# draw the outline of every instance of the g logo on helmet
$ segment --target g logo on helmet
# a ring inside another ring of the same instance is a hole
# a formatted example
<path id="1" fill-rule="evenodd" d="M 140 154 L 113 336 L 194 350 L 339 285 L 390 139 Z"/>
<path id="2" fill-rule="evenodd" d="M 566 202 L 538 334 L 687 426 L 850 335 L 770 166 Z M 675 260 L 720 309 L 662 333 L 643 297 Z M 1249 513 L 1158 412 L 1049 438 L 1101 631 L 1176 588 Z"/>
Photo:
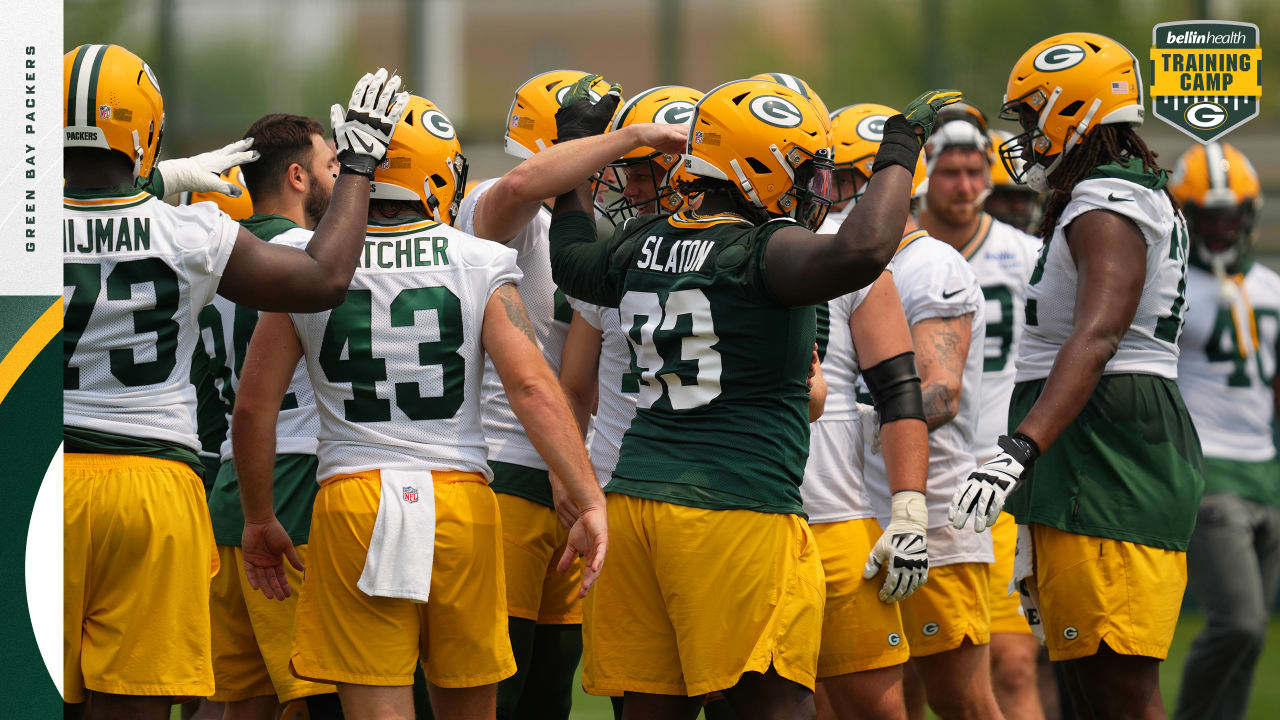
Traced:
<path id="1" fill-rule="evenodd" d="M 882 142 L 884 125 L 888 118 L 886 115 L 871 115 L 861 119 L 855 129 L 857 134 L 861 139 L 873 142 Z"/>
<path id="2" fill-rule="evenodd" d="M 421 126 L 431 134 L 445 140 L 449 140 L 455 138 L 455 131 L 450 121 L 440 112 L 436 110 L 429 110 L 422 113 L 420 118 Z"/>
<path id="3" fill-rule="evenodd" d="M 572 88 L 572 85 L 565 85 L 556 91 L 555 98 L 557 104 L 563 105 L 564 98 Z M 588 93 L 593 103 L 598 102 L 602 96 L 592 88 L 588 88 Z"/>
<path id="4" fill-rule="evenodd" d="M 686 101 L 676 100 L 662 106 L 654 113 L 653 122 L 677 125 L 682 125 L 688 123 L 694 109 L 694 104 Z"/>
<path id="5" fill-rule="evenodd" d="M 774 95 L 760 95 L 750 101 L 749 110 L 757 118 L 770 125 L 783 128 L 793 128 L 799 126 L 803 119 L 803 115 L 797 106 L 790 101 L 782 97 Z"/>
<path id="6" fill-rule="evenodd" d="M 1033 61 L 1033 68 L 1045 72 L 1056 72 L 1072 67 L 1083 61 L 1086 55 L 1084 49 L 1077 45 L 1068 43 L 1053 45 L 1039 53 Z"/>
<path id="7" fill-rule="evenodd" d="M 1228 115 L 1226 109 L 1216 103 L 1208 101 L 1201 101 L 1189 105 L 1184 114 L 1185 121 L 1191 126 L 1199 130 L 1208 130 L 1216 128 L 1226 122 Z"/>

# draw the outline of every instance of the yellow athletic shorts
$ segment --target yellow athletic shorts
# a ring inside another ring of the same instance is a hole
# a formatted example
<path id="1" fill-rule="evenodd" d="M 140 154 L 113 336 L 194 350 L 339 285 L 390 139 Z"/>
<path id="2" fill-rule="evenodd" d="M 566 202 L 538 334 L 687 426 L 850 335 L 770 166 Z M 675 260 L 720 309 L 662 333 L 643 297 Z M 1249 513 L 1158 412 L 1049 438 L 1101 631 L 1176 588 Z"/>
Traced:
<path id="1" fill-rule="evenodd" d="M 810 525 L 819 549 L 826 583 L 825 604 L 817 677 L 823 678 L 886 667 L 906 662 L 910 655 L 903 631 L 902 619 L 897 603 L 882 603 L 877 596 L 883 581 L 883 573 L 872 580 L 864 580 L 862 576 L 867 557 L 883 531 L 875 518 L 868 518 Z"/>
<path id="2" fill-rule="evenodd" d="M 215 690 L 210 647 L 209 580 L 218 570 L 218 561 L 201 478 L 185 462 L 127 455 L 69 453 L 64 456 L 64 693 L 67 703 L 84 702 L 86 689 L 107 693 L 146 696 L 207 696 Z"/>
<path id="3" fill-rule="evenodd" d="M 374 470 L 356 474 L 334 476 L 323 481 L 314 505 L 305 580 L 297 609 L 291 663 L 295 676 L 319 682 L 385 686 L 411 686 L 416 662 L 421 658 L 428 680 L 440 687 L 459 688 L 487 685 L 513 675 L 516 668 L 508 636 L 500 521 L 495 495 L 478 473 L 434 472 L 435 542 L 429 602 L 422 604 L 405 599 L 368 596 L 358 588 L 378 510 L 381 490 L 380 471 Z"/>
<path id="4" fill-rule="evenodd" d="M 276 695 L 281 703 L 317 694 L 337 692 L 334 686 L 315 683 L 295 678 L 289 669 L 295 612 L 303 579 L 302 574 L 286 562 L 285 571 L 293 593 L 283 601 L 270 599 L 250 586 L 244 568 L 244 555 L 240 547 L 218 545 L 218 551 L 222 569 L 213 582 L 211 592 L 212 642 L 215 691 L 210 700 L 214 702 L 234 702 L 260 696 Z M 306 563 L 308 546 L 300 545 L 295 547 L 300 558 Z"/>
<path id="5" fill-rule="evenodd" d="M 939 567 L 930 567 L 928 581 L 899 603 L 912 657 L 927 656 L 958 648 L 966 637 L 975 645 L 987 644 L 990 638 L 989 589 L 990 563 L 958 563 Z"/>
<path id="6" fill-rule="evenodd" d="M 1032 635 L 1032 631 L 1027 621 L 1017 592 L 1009 593 L 1009 585 L 1012 578 L 1017 535 L 1017 526 L 1012 514 L 1002 512 L 991 529 L 995 559 L 995 563 L 990 566 L 990 633 L 995 633 Z"/>
<path id="7" fill-rule="evenodd" d="M 812 689 L 816 675 L 825 593 L 822 566 L 812 534 L 802 516 L 740 510 L 708 510 L 611 493 L 607 497 L 610 538 L 609 552 L 600 577 L 584 602 L 584 689 L 596 695 L 619 695 L 625 691 L 694 696 L 734 687 L 744 672 L 765 672 L 772 665 L 779 675 Z"/>
<path id="8" fill-rule="evenodd" d="M 581 600 L 578 596 L 582 580 L 581 561 L 577 558 L 568 572 L 560 573 L 555 568 L 565 550 L 568 533 L 560 521 L 554 509 L 514 495 L 496 493 L 502 520 L 504 561 L 507 596 L 507 612 L 510 616 L 535 621 L 540 624 L 580 624 L 582 620 Z"/>
<path id="9" fill-rule="evenodd" d="M 1051 661 L 1069 660 L 1094 655 L 1102 640 L 1117 653 L 1165 659 L 1174 634 L 1187 578 L 1185 553 L 1116 540 L 1069 533 L 1035 523 L 1031 527 L 1035 553 L 1035 574 L 1032 578 L 1038 591 L 1039 609 L 1045 632 L 1045 641 Z"/>

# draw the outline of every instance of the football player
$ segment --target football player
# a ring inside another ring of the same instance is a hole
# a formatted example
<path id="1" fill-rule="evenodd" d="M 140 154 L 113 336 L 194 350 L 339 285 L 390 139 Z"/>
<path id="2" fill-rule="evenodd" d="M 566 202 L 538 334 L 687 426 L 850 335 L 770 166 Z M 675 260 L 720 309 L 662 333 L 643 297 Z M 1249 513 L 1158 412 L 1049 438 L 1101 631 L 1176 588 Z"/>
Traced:
<path id="1" fill-rule="evenodd" d="M 278 706 L 304 697 L 312 720 L 340 716 L 336 688 L 295 678 L 288 670 L 297 596 L 280 603 L 270 600 L 249 587 L 240 542 L 244 521 L 230 438 L 220 448 L 222 464 L 209 498 L 210 514 L 222 571 L 214 579 L 211 594 L 213 665 L 216 687 L 212 700 L 226 702 L 236 718 L 271 720 Z M 245 137 L 254 137 L 260 160 L 244 168 L 244 178 L 251 191 L 253 213 L 240 223 L 262 240 L 305 248 L 327 207 L 339 167 L 334 148 L 325 140 L 323 127 L 312 118 L 286 114 L 268 114 L 251 125 Z M 274 469 L 276 512 L 304 562 L 316 487 L 316 441 L 321 426 L 306 368 L 299 363 L 279 414 L 275 430 L 277 453 Z M 248 344 L 259 313 L 220 297 L 202 312 L 223 362 L 218 370 L 227 406 L 234 407 Z M 261 413 L 260 397 L 243 396 L 242 414 Z M 301 574 L 288 568 L 290 582 L 301 585 Z"/>
<path id="2" fill-rule="evenodd" d="M 981 395 L 973 456 L 979 466 L 1000 453 L 992 439 L 1009 431 L 1007 424 L 1009 399 L 1013 389 L 1017 345 L 1025 326 L 1024 308 L 1027 284 L 1041 246 L 1038 240 L 982 211 L 983 201 L 990 189 L 991 168 L 988 136 L 972 122 L 957 119 L 944 124 L 931 136 L 925 151 L 929 154 L 929 183 L 919 223 L 925 230 L 961 253 L 980 280 L 985 306 L 986 326 Z M 1043 717 L 1036 685 L 1036 660 L 1040 646 L 1026 621 L 1017 595 L 1010 592 L 1017 530 L 1012 516 L 1003 512 L 991 530 L 995 561 L 990 570 L 990 653 L 995 695 L 1003 715 L 1011 720 L 1035 720 Z"/>
<path id="3" fill-rule="evenodd" d="M 815 235 L 829 204 L 832 168 L 826 122 L 807 98 L 782 84 L 745 79 L 722 85 L 704 96 L 695 107 L 682 170 L 693 178 L 680 191 L 704 194 L 698 211 L 636 218 L 617 229 L 612 239 L 597 241 L 588 185 L 557 198 L 551 227 L 552 265 L 558 283 L 570 296 L 618 310 L 634 354 L 629 376 L 639 389 L 636 415 L 623 441 L 607 499 L 615 558 L 585 603 L 584 687 L 593 694 L 625 693 L 624 717 L 694 717 L 708 692 L 723 691 L 740 717 L 774 717 L 786 712 L 810 716 L 825 593 L 821 562 L 804 516 L 798 488 L 808 451 L 809 401 L 806 384 L 815 337 L 815 304 L 858 290 L 879 277 L 899 235 L 883 228 L 906 220 L 911 173 L 940 106 L 959 98 L 955 92 L 928 92 L 888 122 L 868 193 L 834 235 Z"/>
<path id="4" fill-rule="evenodd" d="M 1184 719 L 1212 717 L 1238 720 L 1246 715 L 1255 667 L 1262 649 L 1280 575 L 1280 471 L 1271 434 L 1275 407 L 1276 348 L 1280 323 L 1280 276 L 1254 260 L 1253 251 L 1261 193 L 1257 175 L 1245 156 L 1230 144 L 1194 145 L 1180 157 L 1169 186 L 1185 214 L 1191 243 L 1187 281 L 1188 317 L 1179 344 L 1178 385 L 1194 421 L 1205 458 L 1205 491 L 1188 551 L 1189 586 L 1206 615 L 1206 626 L 1192 644 L 1184 669 L 1175 717 Z"/>
<path id="5" fill-rule="evenodd" d="M 984 203 L 984 211 L 995 219 L 1028 233 L 1032 232 L 1038 221 L 1040 214 L 1040 195 L 1025 184 L 1014 182 L 998 154 L 998 147 L 1014 136 L 1006 130 L 988 130 L 989 150 L 989 161 L 991 176 L 991 187 Z M 1024 163 L 1021 158 L 1010 159 L 1019 173 Z"/>
<path id="6" fill-rule="evenodd" d="M 200 441 L 199 456 L 204 467 L 203 478 L 206 494 L 211 491 L 221 464 L 220 454 L 223 443 L 228 439 L 228 417 L 230 410 L 230 398 L 222 392 L 227 388 L 225 380 L 227 352 L 221 338 L 221 316 L 211 302 L 203 308 L 198 316 L 198 324 L 201 330 L 200 341 L 193 357 L 192 382 L 197 392 L 197 434 Z M 178 205 L 186 205 L 201 202 L 212 202 L 233 220 L 240 221 L 253 214 L 251 197 L 244 188 L 241 166 L 235 166 L 219 175 L 241 192 L 236 198 L 223 192 L 209 191 L 186 191 L 178 194 Z M 210 330 L 207 339 L 204 330 Z"/>
<path id="7" fill-rule="evenodd" d="M 342 301 L 361 248 L 372 168 L 382 156 L 400 106 L 391 102 L 400 81 L 383 72 L 360 79 L 337 133 L 362 138 L 358 148 L 342 139 L 342 175 L 334 186 L 331 209 L 305 250 L 262 242 L 209 203 L 174 207 L 138 189 L 138 180 L 150 181 L 164 129 L 163 99 L 150 68 L 137 56 L 118 45 L 82 45 L 64 55 L 64 400 L 65 484 L 64 691 L 68 703 L 81 703 L 92 690 L 92 713 L 104 717 L 167 718 L 172 696 L 208 696 L 214 689 L 210 654 L 209 587 L 218 566 L 199 469 L 195 390 L 191 384 L 192 359 L 200 336 L 197 316 L 217 293 L 249 307 L 301 311 L 332 307 Z M 172 191 L 183 173 L 180 168 L 166 177 Z M 208 172 L 210 185 L 230 187 Z"/>
<path id="8" fill-rule="evenodd" d="M 563 552 L 567 536 L 554 508 L 556 494 L 545 457 L 541 457 L 514 413 L 492 362 L 486 364 L 483 423 L 501 513 L 510 633 L 518 672 L 499 687 L 499 717 L 567 718 L 571 706 L 574 675 L 581 656 L 580 568 L 564 575 L 555 571 L 556 561 Z M 644 123 L 588 140 L 568 150 L 562 144 L 570 139 L 557 129 L 557 114 L 566 98 L 582 94 L 605 103 L 597 109 L 607 121 L 620 98 L 617 89 L 596 76 L 576 71 L 555 71 L 532 77 L 517 90 L 507 118 L 504 148 L 525 161 L 501 177 L 481 182 L 464 199 L 456 221 L 459 230 L 515 248 L 523 276 L 517 284 L 547 364 L 557 374 L 572 311 L 565 297 L 552 280 L 548 255 L 548 229 L 553 198 L 587 180 L 622 153 L 657 144 L 642 136 L 660 126 Z M 667 143 L 678 142 L 683 133 L 667 129 Z M 540 672 L 536 682 L 525 682 L 532 667 Z"/>
<path id="9" fill-rule="evenodd" d="M 290 667 L 298 677 L 336 684 L 349 717 L 413 718 L 413 666 L 422 659 L 436 717 L 494 717 L 497 683 L 517 670 L 508 638 L 500 520 L 480 417 L 485 355 L 489 357 L 538 453 L 554 467 L 581 510 L 558 561 L 563 570 L 576 555 L 585 554 L 581 593 L 589 589 L 604 559 L 606 538 L 603 498 L 557 381 L 544 360 L 515 285 L 521 278 L 516 250 L 455 231 L 466 167 L 452 124 L 432 102 L 413 96 L 374 181 L 367 239 L 346 303 L 327 313 L 262 315 L 249 349 L 231 429 L 245 512 L 243 551 L 248 580 L 270 598 L 293 594 L 281 557 L 302 570 L 288 533 L 272 510 L 272 473 L 276 461 L 275 414 L 304 355 L 321 419 L 318 478 L 305 580 L 297 610 Z M 244 412 L 247 397 L 255 398 L 256 411 Z"/>
<path id="10" fill-rule="evenodd" d="M 929 583 L 899 603 L 915 676 L 921 681 L 928 704 L 942 719 L 965 717 L 1000 718 L 989 676 L 990 617 L 988 587 L 993 554 L 989 536 L 958 532 L 946 522 L 945 511 L 954 489 L 974 467 L 973 446 L 981 401 L 985 327 L 982 292 L 975 275 L 959 252 L 920 229 L 910 217 L 891 267 L 906 316 L 922 383 L 923 411 L 929 431 L 929 463 L 926 495 L 928 535 Z M 883 524 L 891 523 L 890 485 L 883 454 L 870 417 L 859 417 L 866 440 L 864 471 L 872 502 Z M 914 696 L 908 691 L 908 707 L 912 709 Z"/>
<path id="11" fill-rule="evenodd" d="M 1179 336 L 1186 304 L 1187 230 L 1166 187 L 1167 177 L 1135 129 L 1144 118 L 1139 61 L 1116 40 L 1092 33 L 1066 33 L 1036 43 L 1014 64 L 1007 85 L 1001 117 L 1018 120 L 1024 132 L 1001 145 L 1000 154 L 1013 179 L 1049 194 L 1038 234 L 1045 242 L 1029 281 L 1025 332 L 1020 343 L 1007 435 L 999 436 L 1000 454 L 979 467 L 955 493 L 950 512 L 958 529 L 970 521 L 978 532 L 995 523 L 1006 500 L 1020 527 L 1014 579 L 1026 578 L 1022 598 L 1038 610 L 1026 613 L 1034 631 L 1040 620 L 1051 660 L 1063 663 L 1074 705 L 1101 717 L 1163 717 L 1157 666 L 1170 647 L 1185 584 L 1187 548 L 1203 486 L 1201 446 L 1176 384 Z M 1020 172 L 1010 161 L 1020 156 L 1027 163 Z"/>
<path id="12" fill-rule="evenodd" d="M 928 577 L 927 520 L 924 491 L 928 460 L 928 440 L 910 332 L 892 274 L 886 271 L 868 287 L 817 305 L 817 331 L 827 392 L 824 416 L 811 426 L 810 449 L 800 493 L 818 547 L 826 581 L 822 636 L 817 668 L 819 717 L 906 720 L 902 686 L 902 666 L 909 657 L 898 601 L 914 592 Z M 869 177 L 886 121 L 897 112 L 885 106 L 866 103 L 842 108 L 832 115 L 834 166 L 845 187 L 863 187 Z M 882 532 L 862 477 L 863 444 L 858 421 L 857 380 L 862 375 L 875 390 L 882 442 L 894 493 L 895 511 L 892 526 Z M 821 230 L 834 233 L 855 202 L 849 196 L 834 202 Z M 916 162 L 913 186 L 926 178 L 922 156 Z M 884 583 L 865 582 L 866 576 L 874 577 L 882 564 L 888 565 Z"/>

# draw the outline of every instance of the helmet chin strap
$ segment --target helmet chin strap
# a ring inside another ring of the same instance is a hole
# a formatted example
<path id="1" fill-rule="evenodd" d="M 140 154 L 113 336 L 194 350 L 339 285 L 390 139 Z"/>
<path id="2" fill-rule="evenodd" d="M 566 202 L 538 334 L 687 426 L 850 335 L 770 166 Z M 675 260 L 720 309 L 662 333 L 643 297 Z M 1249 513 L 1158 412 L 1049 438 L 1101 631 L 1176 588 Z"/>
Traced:
<path id="1" fill-rule="evenodd" d="M 1070 150 L 1083 138 L 1101 104 L 1101 100 L 1095 98 L 1088 111 L 1079 123 L 1072 129 L 1073 131 L 1065 141 L 1063 149 L 1051 164 L 1046 169 L 1037 162 L 1027 171 L 1026 184 L 1037 192 L 1044 193 L 1049 191 L 1049 178 L 1061 163 Z M 1039 125 L 1042 133 L 1046 113 L 1049 111 L 1061 88 L 1057 88 L 1053 97 L 1041 114 Z"/>

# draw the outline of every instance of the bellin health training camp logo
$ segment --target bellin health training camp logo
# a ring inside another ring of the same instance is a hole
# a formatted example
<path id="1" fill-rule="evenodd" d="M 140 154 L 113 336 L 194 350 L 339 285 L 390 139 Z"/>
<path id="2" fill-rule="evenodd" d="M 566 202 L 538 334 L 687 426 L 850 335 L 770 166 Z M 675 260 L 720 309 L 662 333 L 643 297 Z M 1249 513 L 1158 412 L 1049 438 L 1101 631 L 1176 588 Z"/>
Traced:
<path id="1" fill-rule="evenodd" d="M 1155 115 L 1202 143 L 1208 144 L 1258 115 L 1261 95 L 1261 52 L 1258 26 L 1250 23 L 1200 20 L 1163 23 L 1154 26 L 1151 56 L 1153 67 L 1153 83 L 1150 89 Z"/>

